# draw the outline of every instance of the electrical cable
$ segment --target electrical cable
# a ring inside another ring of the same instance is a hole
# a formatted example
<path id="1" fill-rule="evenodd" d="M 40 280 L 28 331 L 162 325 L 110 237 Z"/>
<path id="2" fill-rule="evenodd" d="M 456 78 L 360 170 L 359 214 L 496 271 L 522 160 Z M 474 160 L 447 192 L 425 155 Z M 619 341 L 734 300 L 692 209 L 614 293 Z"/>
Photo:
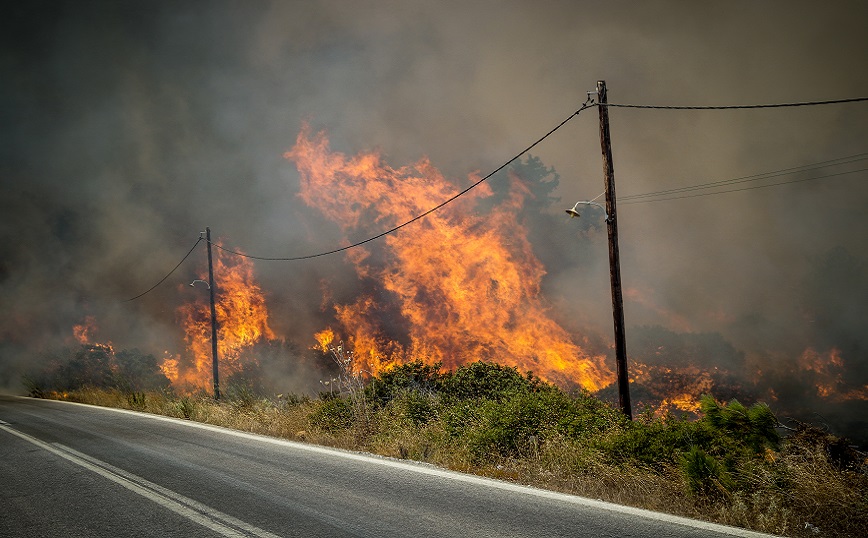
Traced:
<path id="1" fill-rule="evenodd" d="M 315 258 L 342 252 L 365 244 L 393 233 L 415 222 L 440 209 L 465 194 L 490 178 L 542 142 L 583 111 L 595 105 L 589 98 L 581 107 L 541 137 L 507 161 L 486 175 L 463 190 L 439 204 L 403 223 L 369 238 L 340 248 L 314 254 L 294 257 L 266 257 L 250 255 L 228 249 L 212 241 L 213 246 L 225 252 L 247 258 L 266 261 L 297 261 Z"/>
<path id="2" fill-rule="evenodd" d="M 643 105 L 619 103 L 596 103 L 588 94 L 589 98 L 580 108 L 526 148 L 479 180 L 450 198 L 405 222 L 372 237 L 340 248 L 309 255 L 290 257 L 271 257 L 255 256 L 228 249 L 212 241 L 207 241 L 213 246 L 225 252 L 247 258 L 268 261 L 299 261 L 339 253 L 365 244 L 393 233 L 415 222 L 440 209 L 486 181 L 542 142 L 583 111 L 594 106 L 604 106 L 608 107 L 669 110 L 720 110 L 776 108 L 814 106 L 868 101 L 868 97 L 862 97 L 832 100 L 768 104 L 704 106 Z M 653 197 L 705 189 L 764 179 L 798 171 L 807 171 L 831 165 L 819 163 L 767 173 L 693 186 L 624 197 L 623 205 L 695 197 L 757 189 L 843 175 L 868 170 L 861 169 L 790 181 L 713 192 L 653 199 Z M 201 240 L 207 240 L 200 237 L 184 258 L 167 275 L 148 290 L 126 301 L 135 300 L 152 291 L 169 277 L 189 256 Z M 853 158 L 855 160 L 835 163 L 844 164 L 864 159 L 862 154 L 824 162 L 828 163 Z"/>
<path id="3" fill-rule="evenodd" d="M 629 205 L 665 201 L 688 198 L 693 198 L 712 195 L 753 190 L 803 182 L 834 177 L 855 173 L 868 171 L 868 168 L 859 169 L 818 176 L 762 185 L 758 185 L 720 191 L 700 193 L 680 196 L 676 196 L 653 199 L 628 200 L 620 203 L 622 205 Z"/>
<path id="4" fill-rule="evenodd" d="M 137 299 L 149 293 L 155 289 L 173 274 L 193 252 L 200 242 L 206 240 L 200 236 L 195 243 L 188 252 L 174 268 L 158 282 L 146 291 L 134 297 L 127 299 L 121 302 L 129 302 Z"/>
<path id="5" fill-rule="evenodd" d="M 723 110 L 746 109 L 756 109 L 811 106 L 837 104 L 868 101 L 868 97 L 856 97 L 843 99 L 819 101 L 767 104 L 739 105 L 705 106 L 680 106 L 658 105 L 645 105 L 613 103 L 597 103 L 598 106 L 625 108 L 652 109 L 667 110 Z"/>
<path id="6" fill-rule="evenodd" d="M 735 178 L 688 186 L 619 197 L 619 201 L 635 200 L 645 198 L 650 198 L 692 191 L 715 188 L 742 183 L 752 182 L 795 173 L 812 171 L 831 166 L 835 166 L 852 163 L 868 159 L 868 152 L 799 166 Z"/>

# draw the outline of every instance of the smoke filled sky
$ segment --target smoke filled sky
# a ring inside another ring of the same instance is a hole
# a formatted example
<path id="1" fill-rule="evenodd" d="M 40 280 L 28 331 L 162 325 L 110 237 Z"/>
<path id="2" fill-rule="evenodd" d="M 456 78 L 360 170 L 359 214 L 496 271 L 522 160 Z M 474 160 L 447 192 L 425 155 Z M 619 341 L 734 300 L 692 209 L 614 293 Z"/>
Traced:
<path id="1" fill-rule="evenodd" d="M 327 132 L 333 149 L 349 154 L 376 149 L 396 167 L 426 158 L 462 188 L 472 173 L 487 174 L 575 111 L 600 79 L 607 82 L 610 103 L 713 105 L 796 102 L 868 96 L 868 5 L 861 1 L 818 2 L 362 1 L 110 1 L 5 1 L 0 32 L 0 386 L 17 387 L 21 373 L 43 350 L 69 342 L 73 325 L 92 315 L 99 326 L 98 338 L 157 354 L 183 348 L 175 308 L 205 292 L 186 285 L 202 273 L 204 248 L 159 288 L 137 301 L 123 302 L 149 288 L 178 262 L 206 226 L 229 247 L 262 256 L 298 256 L 341 247 L 341 230 L 299 199 L 299 175 L 293 163 L 284 158 L 304 123 Z M 675 332 L 719 332 L 740 351 L 796 361 L 803 349 L 840 349 L 855 387 L 868 384 L 866 324 L 868 299 L 868 174 L 868 159 L 807 172 L 780 175 L 764 184 L 839 174 L 780 186 L 666 201 L 618 205 L 627 327 L 659 325 Z M 618 197 L 784 170 L 868 152 L 868 102 L 814 107 L 724 111 L 609 110 Z M 568 220 L 563 210 L 604 190 L 596 108 L 580 114 L 532 152 L 560 175 L 559 202 L 546 210 L 564 219 L 533 248 L 547 264 L 543 290 L 555 318 L 577 337 L 612 338 L 605 229 Z M 324 317 L 321 281 L 331 279 L 335 295 L 350 295 L 358 280 L 341 254 L 312 261 L 255 263 L 275 333 L 309 346 Z"/>

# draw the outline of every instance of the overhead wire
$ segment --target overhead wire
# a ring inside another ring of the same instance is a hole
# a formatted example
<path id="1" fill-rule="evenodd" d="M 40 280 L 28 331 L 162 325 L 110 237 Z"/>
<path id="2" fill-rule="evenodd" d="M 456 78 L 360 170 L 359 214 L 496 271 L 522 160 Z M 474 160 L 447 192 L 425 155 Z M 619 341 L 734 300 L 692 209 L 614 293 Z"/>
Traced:
<path id="1" fill-rule="evenodd" d="M 395 232 L 414 222 L 415 222 L 436 211 L 468 192 L 497 173 L 550 136 L 573 118 L 586 109 L 595 106 L 601 106 L 627 108 L 682 110 L 719 110 L 797 107 L 835 104 L 868 101 L 868 97 L 861 97 L 831 100 L 787 103 L 741 105 L 701 106 L 643 105 L 618 103 L 597 103 L 590 97 L 593 93 L 589 92 L 587 101 L 576 111 L 536 141 L 494 170 L 462 191 L 452 197 L 407 221 L 372 237 L 340 248 L 309 255 L 290 257 L 274 257 L 254 256 L 226 248 L 216 243 L 210 242 L 216 248 L 235 255 L 253 259 L 268 261 L 297 261 L 329 255 L 355 248 Z"/>
<path id="2" fill-rule="evenodd" d="M 710 105 L 697 106 L 671 105 L 648 105 L 615 103 L 598 103 L 598 106 L 625 108 L 670 110 L 725 110 L 779 108 L 813 106 L 868 101 L 868 97 L 858 97 L 854 98 L 850 98 L 831 100 L 799 102 L 767 104 L 733 105 Z"/>
<path id="3" fill-rule="evenodd" d="M 121 302 L 129 302 L 137 299 L 149 293 L 155 289 L 173 274 L 184 262 L 192 253 L 198 245 L 198 244 L 206 239 L 200 236 L 195 243 L 187 253 L 175 267 L 167 274 L 155 284 L 150 288 L 144 292 L 134 297 L 127 299 Z"/>
<path id="4" fill-rule="evenodd" d="M 818 176 L 796 179 L 768 184 L 751 186 L 725 190 L 720 191 L 706 192 L 659 198 L 628 200 L 619 203 L 622 205 L 631 205 L 643 203 L 648 203 L 706 196 L 759 189 L 810 181 L 845 175 L 855 173 L 868 171 L 868 168 L 851 170 Z"/>
<path id="5" fill-rule="evenodd" d="M 527 147 L 480 179 L 458 193 L 415 217 L 376 235 L 343 247 L 309 255 L 290 257 L 267 257 L 250 255 L 224 247 L 201 236 L 176 266 L 148 290 L 123 302 L 133 301 L 151 292 L 171 276 L 192 253 L 201 241 L 205 241 L 225 252 L 242 257 L 266 261 L 296 261 L 316 258 L 341 252 L 358 247 L 393 233 L 431 214 L 464 195 L 502 170 L 546 139 L 583 111 L 594 106 L 625 108 L 669 110 L 724 110 L 799 107 L 848 103 L 868 101 L 868 97 L 861 97 L 831 100 L 765 104 L 737 105 L 688 106 L 678 105 L 646 105 L 622 103 L 596 103 L 593 99 L 589 98 L 581 107 Z M 691 191 L 710 189 L 780 176 L 789 173 L 796 173 L 814 170 L 828 166 L 844 164 L 866 159 L 867 153 L 766 173 L 697 185 L 621 197 L 623 205 L 671 200 L 750 190 L 839 176 L 868 170 L 868 168 L 841 172 L 820 176 L 726 190 L 691 194 L 682 194 Z M 671 194 L 678 194 L 678 196 L 667 196 Z"/>
<path id="6" fill-rule="evenodd" d="M 645 198 L 654 198 L 693 191 L 712 189 L 738 184 L 754 182 L 781 176 L 798 173 L 813 171 L 828 167 L 854 163 L 868 159 L 868 152 L 849 156 L 793 167 L 729 179 L 650 192 L 628 195 L 619 197 L 619 202 L 624 202 L 638 200 Z M 818 176 L 813 179 L 819 179 L 827 176 Z M 844 173 L 851 173 L 859 170 L 854 170 Z"/>
<path id="7" fill-rule="evenodd" d="M 582 106 L 541 137 L 527 147 L 480 179 L 461 191 L 437 205 L 398 225 L 385 231 L 361 241 L 339 248 L 314 254 L 291 257 L 267 257 L 250 255 L 223 247 L 216 242 L 210 241 L 213 246 L 228 253 L 247 258 L 266 261 L 297 261 L 315 258 L 338 253 L 358 247 L 393 233 L 417 221 L 438 210 L 464 195 L 502 170 L 546 139 L 583 111 L 595 105 L 589 98 Z"/>

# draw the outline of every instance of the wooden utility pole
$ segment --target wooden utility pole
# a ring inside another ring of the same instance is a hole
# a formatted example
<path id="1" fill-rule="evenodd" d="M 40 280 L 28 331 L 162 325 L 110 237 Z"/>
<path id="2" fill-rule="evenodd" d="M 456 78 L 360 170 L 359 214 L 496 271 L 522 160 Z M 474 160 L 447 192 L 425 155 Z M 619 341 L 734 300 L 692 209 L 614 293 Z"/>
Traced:
<path id="1" fill-rule="evenodd" d="M 214 398 L 220 400 L 218 364 L 218 352 L 217 335 L 218 331 L 216 314 L 215 297 L 216 290 L 215 285 L 212 258 L 212 250 L 210 228 L 206 226 L 206 234 L 208 261 L 209 285 L 211 324 L 212 362 Z"/>
<path id="2" fill-rule="evenodd" d="M 613 306 L 614 331 L 620 409 L 632 421 L 632 415 L 627 364 L 625 332 L 618 240 L 615 186 L 610 136 L 607 101 L 607 91 L 605 81 L 597 81 L 597 87 L 598 107 L 600 124 L 600 134 L 605 182 L 606 210 L 608 217 L 607 225 L 608 233 L 611 289 Z"/>

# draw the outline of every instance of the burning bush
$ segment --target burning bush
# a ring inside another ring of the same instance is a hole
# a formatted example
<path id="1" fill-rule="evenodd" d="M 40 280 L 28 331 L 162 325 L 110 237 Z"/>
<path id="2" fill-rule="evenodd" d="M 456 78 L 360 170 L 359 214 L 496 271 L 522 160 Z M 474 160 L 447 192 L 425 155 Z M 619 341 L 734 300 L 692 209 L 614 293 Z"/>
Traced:
<path id="1" fill-rule="evenodd" d="M 65 349 L 54 353 L 44 368 L 31 372 L 25 376 L 25 383 L 32 396 L 42 397 L 48 392 L 59 392 L 70 391 L 87 387 L 94 388 L 115 388 L 127 392 L 158 391 L 168 389 L 170 380 L 161 372 L 157 359 L 152 355 L 145 354 L 137 349 L 116 351 L 109 345 L 99 344 L 82 344 L 78 349 Z"/>
<path id="2" fill-rule="evenodd" d="M 215 287 L 217 291 L 215 308 L 218 325 L 217 340 L 220 372 L 226 378 L 237 375 L 236 383 L 241 383 L 257 371 L 259 365 L 257 354 L 250 352 L 257 344 L 277 339 L 269 326 L 267 309 L 263 292 L 256 281 L 252 262 L 248 259 L 230 255 L 218 248 L 215 258 Z M 169 357 L 163 361 L 163 369 L 177 389 L 189 391 L 209 387 L 212 381 L 211 317 L 208 302 L 202 293 L 196 293 L 192 301 L 177 308 L 177 316 L 184 330 L 189 354 Z M 182 286 L 181 291 L 192 293 L 188 288 Z"/>
<path id="3" fill-rule="evenodd" d="M 333 305 L 337 330 L 346 336 L 346 344 L 354 352 L 362 370 L 376 376 L 393 366 L 419 360 L 452 368 L 482 360 L 493 360 L 525 370 L 532 370 L 547 381 L 570 382 L 593 391 L 612 382 L 613 376 L 602 355 L 589 352 L 547 313 L 548 305 L 540 291 L 545 269 L 532 250 L 527 227 L 515 217 L 527 199 L 536 195 L 515 174 L 508 182 L 509 188 L 482 218 L 474 209 L 493 197 L 493 190 L 483 183 L 462 198 L 416 223 L 411 233 L 394 234 L 348 252 L 347 257 L 359 277 L 361 291 L 348 301 Z M 460 181 L 449 181 L 427 159 L 394 169 L 373 152 L 349 156 L 331 150 L 325 133 L 314 134 L 305 126 L 287 157 L 295 162 L 301 181 L 300 198 L 339 226 L 348 238 L 368 236 L 412 219 L 461 191 Z M 549 201 L 553 178 L 538 192 L 540 204 Z M 554 174 L 536 161 L 529 161 L 523 168 L 535 168 L 546 177 Z"/>

